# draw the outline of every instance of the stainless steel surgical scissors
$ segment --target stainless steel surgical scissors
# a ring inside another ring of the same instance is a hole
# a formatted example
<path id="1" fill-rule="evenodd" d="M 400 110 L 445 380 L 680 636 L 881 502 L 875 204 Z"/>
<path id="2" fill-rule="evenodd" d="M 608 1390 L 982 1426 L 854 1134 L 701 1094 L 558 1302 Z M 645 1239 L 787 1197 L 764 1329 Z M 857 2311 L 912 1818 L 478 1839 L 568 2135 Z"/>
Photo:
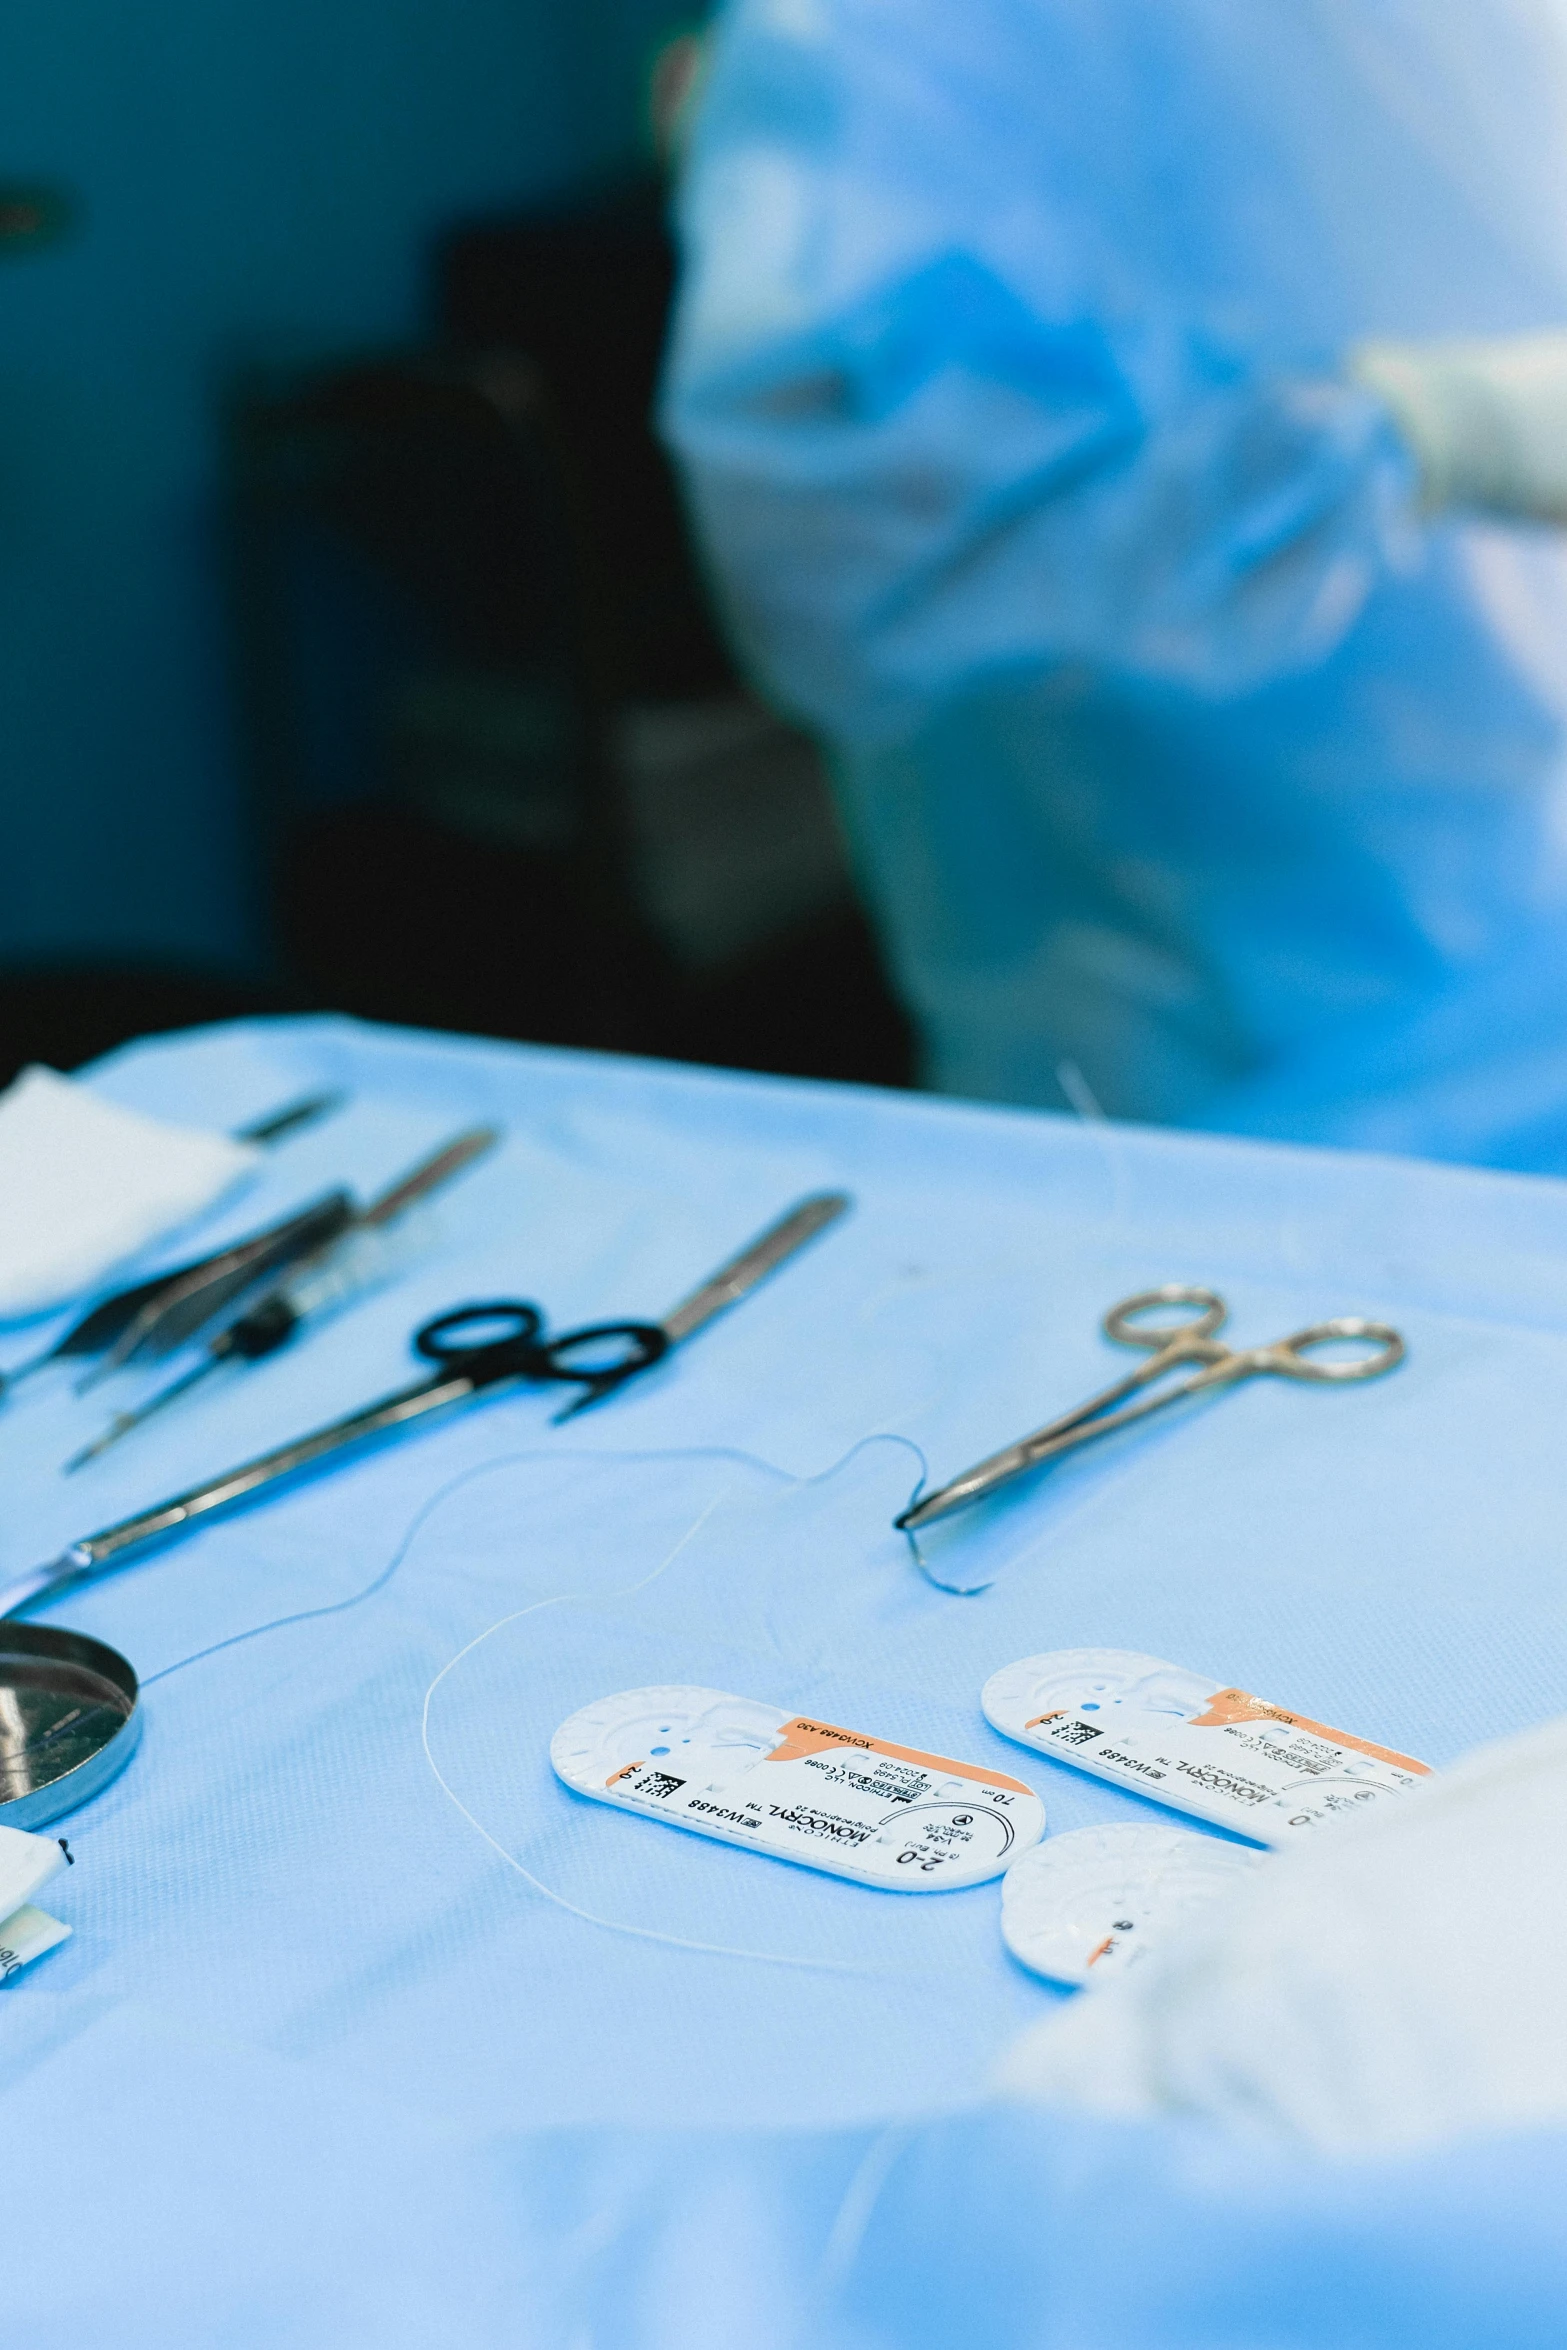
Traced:
<path id="1" fill-rule="evenodd" d="M 1395 1369 L 1406 1353 L 1402 1335 L 1384 1323 L 1355 1316 L 1339 1317 L 1310 1326 L 1269 1345 L 1234 1350 L 1218 1339 L 1229 1310 L 1220 1295 L 1204 1287 L 1169 1284 L 1130 1296 L 1108 1311 L 1101 1327 L 1115 1343 L 1152 1350 L 1152 1359 L 1113 1385 L 988 1458 L 914 1504 L 894 1522 L 910 1533 L 990 1493 L 998 1486 L 1089 1441 L 1128 1426 L 1169 1405 L 1264 1374 L 1318 1383 L 1356 1383 Z M 1368 1343 L 1374 1351 L 1351 1359 L 1315 1360 L 1315 1350 L 1344 1341 Z M 1135 1404 L 1124 1401 L 1185 1366 L 1196 1366 L 1192 1375 Z M 1195 1313 L 1176 1320 L 1147 1321 L 1141 1318 L 1167 1307 L 1194 1308 Z"/>

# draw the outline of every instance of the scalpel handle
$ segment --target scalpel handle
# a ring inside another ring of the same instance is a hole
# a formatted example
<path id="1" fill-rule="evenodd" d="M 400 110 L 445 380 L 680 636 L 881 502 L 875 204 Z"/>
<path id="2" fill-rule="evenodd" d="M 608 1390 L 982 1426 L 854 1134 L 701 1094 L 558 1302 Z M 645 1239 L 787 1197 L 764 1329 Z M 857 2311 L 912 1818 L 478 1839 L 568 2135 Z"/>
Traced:
<path id="1" fill-rule="evenodd" d="M 853 1202 L 847 1193 L 833 1192 L 812 1195 L 802 1200 L 661 1319 L 671 1344 L 679 1343 L 748 1294 L 811 1239 L 846 1212 Z"/>
<path id="2" fill-rule="evenodd" d="M 73 1543 L 58 1559 L 0 1586 L 0 1614 L 13 1614 L 49 1595 L 109 1571 L 128 1552 L 171 1533 L 195 1519 L 217 1511 L 348 1446 L 437 1412 L 476 1393 L 476 1381 L 459 1373 L 420 1382 L 358 1412 L 278 1448 L 185 1493 Z"/>
<path id="3" fill-rule="evenodd" d="M 466 1130 L 362 1211 L 357 1220 L 361 1227 L 376 1228 L 396 1220 L 418 1201 L 445 1184 L 476 1159 L 490 1150 L 501 1138 L 501 1130 L 491 1125 Z"/>

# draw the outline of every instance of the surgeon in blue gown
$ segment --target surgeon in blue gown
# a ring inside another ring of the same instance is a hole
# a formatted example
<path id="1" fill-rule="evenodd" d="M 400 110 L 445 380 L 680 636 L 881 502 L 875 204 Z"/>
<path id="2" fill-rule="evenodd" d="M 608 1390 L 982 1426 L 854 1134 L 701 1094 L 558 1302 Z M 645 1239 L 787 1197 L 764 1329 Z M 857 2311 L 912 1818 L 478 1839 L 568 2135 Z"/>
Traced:
<path id="1" fill-rule="evenodd" d="M 928 1082 L 964 1094 L 1250 1133 L 1567 1172 L 1567 469 L 1567 3 L 1537 0 L 738 0 L 719 17 L 681 201 L 687 268 L 664 410 L 739 644 L 760 682 L 829 742 L 862 881 L 922 1037 Z"/>

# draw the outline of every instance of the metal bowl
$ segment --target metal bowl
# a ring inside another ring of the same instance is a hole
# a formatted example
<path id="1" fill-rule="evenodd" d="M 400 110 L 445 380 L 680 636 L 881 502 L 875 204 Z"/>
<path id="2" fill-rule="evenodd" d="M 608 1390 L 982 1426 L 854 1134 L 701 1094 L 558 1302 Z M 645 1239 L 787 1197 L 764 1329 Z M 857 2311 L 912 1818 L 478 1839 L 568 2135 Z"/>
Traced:
<path id="1" fill-rule="evenodd" d="M 129 1761 L 140 1732 L 137 1677 L 127 1660 L 106 1643 L 59 1628 L 0 1618 L 0 1825 L 31 1830 L 64 1814 L 96 1795 Z"/>

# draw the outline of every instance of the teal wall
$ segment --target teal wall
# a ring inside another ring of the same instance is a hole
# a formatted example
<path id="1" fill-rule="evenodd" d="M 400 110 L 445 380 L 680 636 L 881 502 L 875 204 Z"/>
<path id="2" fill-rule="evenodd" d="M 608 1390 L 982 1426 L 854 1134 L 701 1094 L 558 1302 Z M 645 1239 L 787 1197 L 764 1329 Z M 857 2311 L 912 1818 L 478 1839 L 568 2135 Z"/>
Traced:
<path id="1" fill-rule="evenodd" d="M 0 33 L 0 179 L 65 183 L 80 199 L 80 226 L 66 242 L 0 262 L 0 963 L 82 954 L 245 965 L 260 951 L 230 713 L 216 545 L 214 393 L 228 367 L 251 355 L 328 352 L 406 335 L 418 326 L 429 235 L 452 217 L 521 199 L 625 161 L 638 143 L 641 73 L 659 28 L 690 13 L 663 0 L 54 0 L 6 13 Z"/>

